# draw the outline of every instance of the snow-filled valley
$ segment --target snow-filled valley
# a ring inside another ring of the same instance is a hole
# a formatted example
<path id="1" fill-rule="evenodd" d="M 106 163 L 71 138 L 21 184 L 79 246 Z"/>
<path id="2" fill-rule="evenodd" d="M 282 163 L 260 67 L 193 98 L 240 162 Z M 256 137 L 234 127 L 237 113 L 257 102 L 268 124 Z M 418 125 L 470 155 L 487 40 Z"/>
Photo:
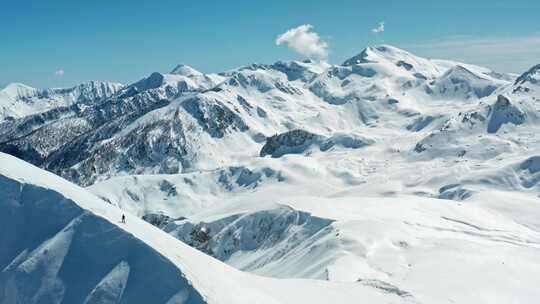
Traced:
<path id="1" fill-rule="evenodd" d="M 377 303 L 535 303 L 540 296 L 540 133 L 540 64 L 518 76 L 468 64 L 422 58 L 390 45 L 371 46 L 337 66 L 312 60 L 254 64 L 216 74 L 204 74 L 182 63 L 168 73 L 156 73 L 129 85 L 93 81 L 73 88 L 39 90 L 15 83 L 0 92 L 0 303 L 13 303 Z M 126 224 L 120 222 L 122 213 L 128 215 Z"/>

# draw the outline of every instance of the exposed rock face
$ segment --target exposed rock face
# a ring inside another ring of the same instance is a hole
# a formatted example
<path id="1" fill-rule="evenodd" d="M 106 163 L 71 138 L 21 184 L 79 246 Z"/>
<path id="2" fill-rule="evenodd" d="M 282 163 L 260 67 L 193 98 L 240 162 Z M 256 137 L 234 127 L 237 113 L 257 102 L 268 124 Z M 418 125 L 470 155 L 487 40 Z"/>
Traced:
<path id="1" fill-rule="evenodd" d="M 6 152 L 56 173 L 81 185 L 89 185 L 101 178 L 106 178 L 121 173 L 178 173 L 190 167 L 198 151 L 193 147 L 199 143 L 186 137 L 187 129 L 192 130 L 198 126 L 211 137 L 220 138 L 230 131 L 244 132 L 248 128 L 241 118 L 226 105 L 217 100 L 211 100 L 203 96 L 190 98 L 170 109 L 164 109 L 176 98 L 185 94 L 164 81 L 165 77 L 158 72 L 128 87 L 114 97 L 99 103 L 83 105 L 78 103 L 68 107 L 61 107 L 15 120 L 0 122 L 0 150 Z M 161 109 L 161 115 L 145 116 L 150 113 Z"/>
<path id="2" fill-rule="evenodd" d="M 182 103 L 185 110 L 195 118 L 204 130 L 210 134 L 213 137 L 222 138 L 228 129 L 238 131 L 244 131 L 248 130 L 248 126 L 244 122 L 240 116 L 229 109 L 218 100 L 209 100 L 205 98 L 196 98 L 187 100 Z"/>
<path id="3" fill-rule="evenodd" d="M 286 154 L 298 154 L 306 152 L 313 147 L 317 148 L 321 151 L 326 151 L 335 146 L 339 146 L 344 148 L 357 149 L 372 144 L 373 140 L 352 134 L 340 134 L 340 133 L 327 137 L 309 132 L 301 129 L 297 129 L 269 137 L 260 152 L 260 156 L 263 157 L 269 155 L 273 157 L 280 157 Z"/>
<path id="4" fill-rule="evenodd" d="M 496 133 L 503 124 L 510 123 L 515 125 L 519 125 L 525 122 L 526 116 L 519 108 L 512 104 L 508 98 L 502 95 L 497 96 L 497 100 L 493 106 L 493 108 L 488 125 L 487 129 L 488 133 Z"/>
<path id="5" fill-rule="evenodd" d="M 529 158 L 520 164 L 520 169 L 529 171 L 529 173 L 534 174 L 540 172 L 540 156 L 534 156 Z"/>
<path id="6" fill-rule="evenodd" d="M 280 134 L 269 137 L 260 152 L 260 156 L 270 155 L 273 157 L 279 157 L 285 154 L 296 153 L 302 153 L 317 141 L 321 140 L 322 137 L 304 130 L 297 129 Z"/>
<path id="7" fill-rule="evenodd" d="M 259 184 L 266 180 L 271 179 L 280 182 L 284 181 L 285 179 L 281 172 L 274 170 L 270 168 L 263 168 L 259 171 L 253 171 L 245 167 L 229 167 L 229 168 L 221 170 L 219 175 L 218 182 L 226 189 L 230 191 L 236 188 L 241 187 L 251 189 L 257 188 Z"/>
<path id="8" fill-rule="evenodd" d="M 458 184 L 451 184 L 442 187 L 439 189 L 439 193 L 437 197 L 441 199 L 445 199 L 452 200 L 461 201 L 465 200 L 469 198 L 473 195 L 473 192 L 463 187 L 462 185 Z"/>
<path id="9" fill-rule="evenodd" d="M 533 84 L 537 85 L 540 84 L 540 64 L 538 64 L 517 78 L 514 84 L 517 85 L 521 85 L 527 83 L 527 82 Z"/>
<path id="10" fill-rule="evenodd" d="M 163 146 L 163 139 L 153 133 L 151 137 L 147 136 L 151 130 L 160 129 L 162 134 L 181 133 L 181 125 L 167 121 L 154 121 L 150 124 L 126 132 L 126 128 L 140 117 L 151 111 L 169 104 L 169 100 L 162 99 L 159 94 L 145 93 L 128 98 L 114 99 L 104 103 L 83 108 L 78 105 L 60 108 L 26 117 L 22 119 L 0 123 L 0 149 L 34 164 L 45 168 L 80 184 L 85 185 L 92 183 L 98 175 L 115 167 L 124 171 L 146 161 L 164 160 L 163 156 L 158 157 L 148 149 L 158 152 L 166 152 L 165 155 L 182 155 L 181 136 Z M 112 137 L 122 131 L 122 136 Z M 172 171 L 164 167 L 163 171 Z"/>

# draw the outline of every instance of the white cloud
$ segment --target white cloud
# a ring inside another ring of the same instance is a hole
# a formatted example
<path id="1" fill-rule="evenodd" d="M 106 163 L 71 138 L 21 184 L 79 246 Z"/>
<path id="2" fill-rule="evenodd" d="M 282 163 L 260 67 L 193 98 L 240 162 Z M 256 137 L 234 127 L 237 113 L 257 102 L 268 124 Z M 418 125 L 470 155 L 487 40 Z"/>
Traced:
<path id="1" fill-rule="evenodd" d="M 317 32 L 313 32 L 313 26 L 309 24 L 306 24 L 293 28 L 278 36 L 275 42 L 277 46 L 286 43 L 288 47 L 300 54 L 309 58 L 326 59 L 328 55 L 328 45 L 324 40 L 323 42 Z"/>
<path id="2" fill-rule="evenodd" d="M 63 76 L 65 72 L 63 69 L 59 69 L 55 71 L 55 75 L 59 76 Z"/>
<path id="3" fill-rule="evenodd" d="M 372 31 L 374 33 L 383 33 L 385 30 L 385 22 L 379 22 L 377 26 L 378 27 L 373 28 Z"/>
<path id="4" fill-rule="evenodd" d="M 489 67 L 497 71 L 508 72 L 521 73 L 540 62 L 540 32 L 522 36 L 492 37 L 486 37 L 480 38 L 469 36 L 456 36 L 413 44 L 404 46 L 409 50 L 416 53 L 421 56 L 433 58 L 451 59 L 479 65 Z"/>

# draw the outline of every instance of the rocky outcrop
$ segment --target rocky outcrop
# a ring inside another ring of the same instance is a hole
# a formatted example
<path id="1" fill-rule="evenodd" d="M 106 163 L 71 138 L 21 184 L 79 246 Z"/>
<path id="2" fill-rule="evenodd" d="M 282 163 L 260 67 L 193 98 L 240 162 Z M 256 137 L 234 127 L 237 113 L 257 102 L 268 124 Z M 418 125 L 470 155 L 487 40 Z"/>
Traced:
<path id="1" fill-rule="evenodd" d="M 487 128 L 488 133 L 496 133 L 503 124 L 510 123 L 515 125 L 519 125 L 524 123 L 526 116 L 524 112 L 520 110 L 517 106 L 513 105 L 508 98 L 502 95 L 499 95 L 496 102 L 493 106 Z"/>
<path id="2" fill-rule="evenodd" d="M 370 139 L 355 135 L 347 134 L 338 134 L 328 137 L 315 134 L 301 129 L 297 129 L 276 135 L 267 138 L 266 142 L 260 152 L 260 156 L 263 157 L 269 155 L 273 157 L 280 157 L 286 154 L 301 154 L 315 147 L 322 151 L 326 151 L 335 146 L 354 149 L 360 148 L 372 144 L 374 141 Z"/>

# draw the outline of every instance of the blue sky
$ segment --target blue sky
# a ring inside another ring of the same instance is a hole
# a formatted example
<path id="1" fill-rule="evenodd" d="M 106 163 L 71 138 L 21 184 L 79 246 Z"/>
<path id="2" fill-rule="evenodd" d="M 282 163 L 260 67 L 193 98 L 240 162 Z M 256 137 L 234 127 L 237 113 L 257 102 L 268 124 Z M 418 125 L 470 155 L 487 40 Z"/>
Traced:
<path id="1" fill-rule="evenodd" d="M 12 82 L 21 82 L 37 87 L 53 87 L 68 86 L 88 80 L 108 80 L 128 83 L 155 71 L 168 72 L 178 63 L 185 63 L 205 72 L 217 72 L 254 62 L 270 63 L 280 59 L 299 59 L 303 57 L 284 45 L 276 45 L 276 38 L 289 29 L 305 24 L 310 24 L 323 42 L 327 44 L 328 62 L 338 63 L 358 53 L 367 45 L 386 43 L 406 49 L 422 56 L 455 59 L 488 66 L 505 72 L 521 72 L 536 63 L 540 63 L 540 1 L 528 0 L 499 1 L 475 0 L 429 1 L 322 1 L 318 0 L 304 1 L 243 1 L 125 1 L 121 0 L 65 1 L 23 1 L 1 0 L 0 5 L 0 86 Z M 384 22 L 384 31 L 374 33 L 380 22 Z"/>

